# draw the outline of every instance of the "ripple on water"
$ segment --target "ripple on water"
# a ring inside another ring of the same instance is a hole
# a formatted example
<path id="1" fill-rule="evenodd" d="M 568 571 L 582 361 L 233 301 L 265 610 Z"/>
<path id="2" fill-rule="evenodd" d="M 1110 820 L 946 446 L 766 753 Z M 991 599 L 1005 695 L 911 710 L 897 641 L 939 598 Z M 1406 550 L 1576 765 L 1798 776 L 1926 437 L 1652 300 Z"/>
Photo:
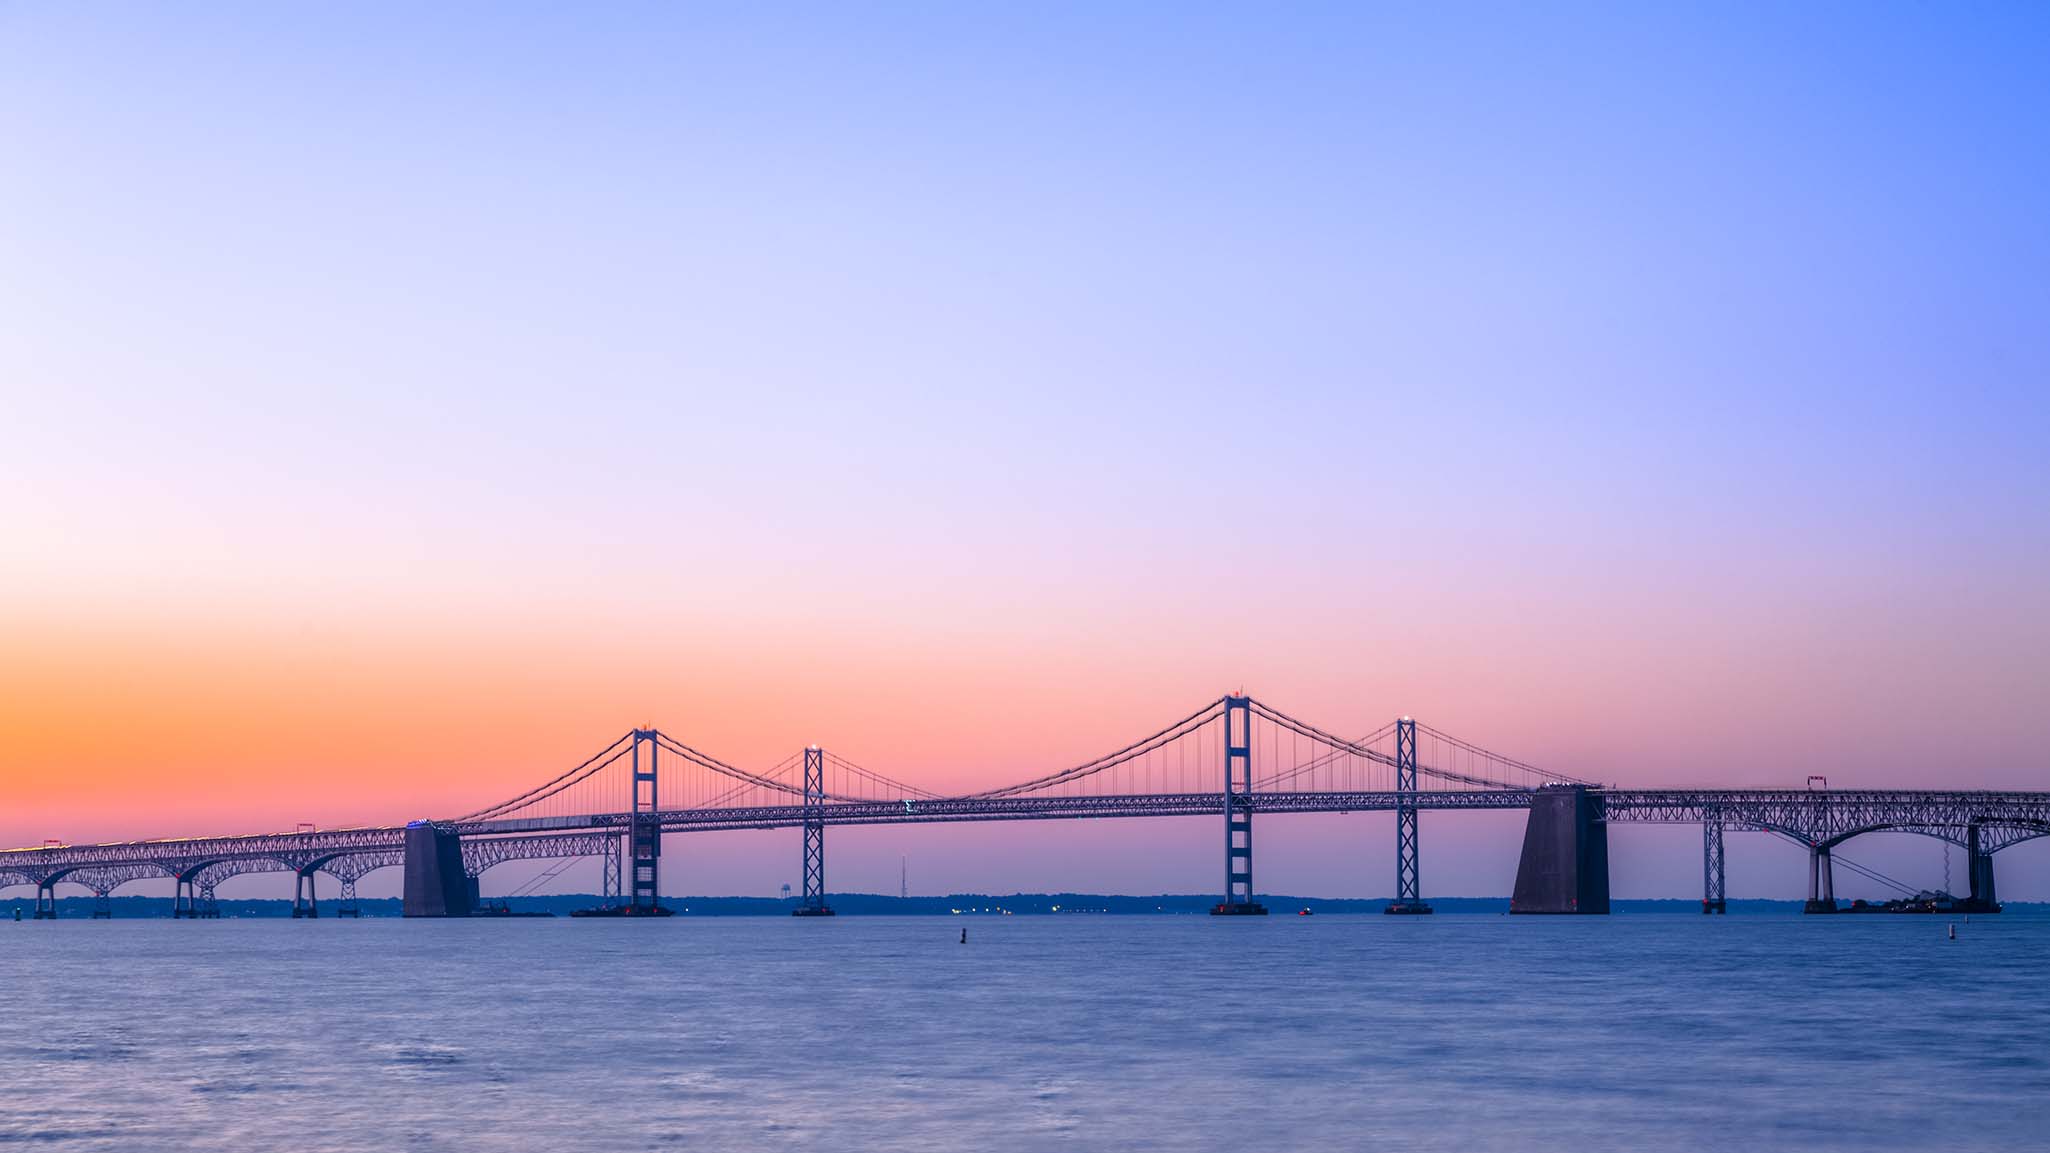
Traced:
<path id="1" fill-rule="evenodd" d="M 452 1069 L 464 1065 L 467 1059 L 462 1048 L 446 1044 L 429 1042 L 398 1042 L 375 1046 L 374 1051 L 378 1052 L 384 1065 L 403 1069 L 428 1070 Z"/>
<path id="2" fill-rule="evenodd" d="M 684 1096 L 703 1098 L 728 1098 L 737 1095 L 739 1089 L 708 1068 L 692 1068 L 678 1070 L 664 1077 L 661 1083 L 671 1091 Z"/>
<path id="3" fill-rule="evenodd" d="M 83 1037 L 36 1042 L 7 1048 L 5 1052 L 10 1057 L 18 1056 L 33 1061 L 95 1063 L 134 1061 L 141 1055 L 140 1048 L 124 1040 L 113 1040 Z"/>
<path id="4" fill-rule="evenodd" d="M 123 1130 L 106 1124 L 104 1119 L 77 1116 L 67 1112 L 40 1110 L 36 1111 L 16 1111 L 0 1114 L 0 1145 L 27 1145 L 34 1146 L 115 1141 L 123 1136 Z"/>
<path id="5" fill-rule="evenodd" d="M 0 1127 L 0 1144 L 50 1144 L 89 1141 L 109 1141 L 122 1137 L 121 1130 L 112 1129 L 72 1128 L 53 1127 L 15 1130 Z"/>
<path id="6" fill-rule="evenodd" d="M 297 1091 L 304 1087 L 295 1083 L 252 1080 L 221 1079 L 197 1081 L 191 1086 L 194 1094 L 207 1095 L 216 1094 L 238 1096 L 268 1093 L 280 1093 Z"/>

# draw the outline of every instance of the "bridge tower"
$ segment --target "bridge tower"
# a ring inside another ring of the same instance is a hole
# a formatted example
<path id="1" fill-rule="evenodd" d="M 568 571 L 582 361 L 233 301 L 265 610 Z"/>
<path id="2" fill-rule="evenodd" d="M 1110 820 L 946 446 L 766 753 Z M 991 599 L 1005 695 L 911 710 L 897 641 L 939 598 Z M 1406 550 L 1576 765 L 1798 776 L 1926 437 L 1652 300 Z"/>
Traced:
<path id="1" fill-rule="evenodd" d="M 835 913 L 825 902 L 825 864 L 823 806 L 824 802 L 824 754 L 821 748 L 812 745 L 804 751 L 803 788 L 802 865 L 803 899 L 792 915 L 803 917 L 831 916 Z"/>
<path id="2" fill-rule="evenodd" d="M 1711 809 L 1705 816 L 1703 824 L 1704 848 L 1704 895 L 1702 905 L 1704 914 L 1726 914 L 1725 886 L 1724 823 L 1720 810 Z"/>
<path id="3" fill-rule="evenodd" d="M 1433 909 L 1421 900 L 1418 831 L 1418 812 L 1414 799 L 1417 788 L 1417 757 L 1416 724 L 1412 718 L 1402 717 L 1396 724 L 1397 767 L 1396 772 L 1397 807 L 1396 812 L 1397 849 L 1396 872 L 1396 899 L 1383 909 L 1386 914 L 1410 915 L 1431 914 Z"/>
<path id="4" fill-rule="evenodd" d="M 1212 915 L 1266 915 L 1266 908 L 1255 901 L 1252 876 L 1252 748 L 1250 697 L 1228 695 L 1224 700 L 1223 732 L 1225 778 L 1222 798 L 1226 832 L 1227 883 L 1223 901 L 1213 908 Z"/>
<path id="5" fill-rule="evenodd" d="M 659 914 L 659 862 L 662 836 L 659 820 L 658 757 L 657 731 L 635 729 L 632 757 L 633 809 L 630 837 L 631 869 L 629 914 Z M 643 745 L 647 746 L 644 766 Z"/>
<path id="6" fill-rule="evenodd" d="M 54 888 L 55 881 L 51 879 L 38 880 L 36 905 L 32 919 L 39 920 L 57 919 L 57 909 Z"/>

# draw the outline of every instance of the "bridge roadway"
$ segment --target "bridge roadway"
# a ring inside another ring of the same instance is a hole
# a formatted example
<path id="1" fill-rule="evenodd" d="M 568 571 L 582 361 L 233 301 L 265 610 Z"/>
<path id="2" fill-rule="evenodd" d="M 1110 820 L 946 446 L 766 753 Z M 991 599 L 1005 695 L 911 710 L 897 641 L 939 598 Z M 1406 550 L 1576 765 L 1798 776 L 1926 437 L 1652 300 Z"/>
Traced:
<path id="1" fill-rule="evenodd" d="M 2050 792 L 1733 789 L 1590 789 L 1585 790 L 1608 823 L 1721 823 L 1728 828 L 1776 832 L 1827 848 L 1861 834 L 1880 831 L 1914 832 L 1962 843 L 1972 824 L 1989 831 L 1981 843 L 1990 851 L 2050 833 Z M 1218 815 L 1222 794 L 1205 792 L 1058 797 L 973 797 L 659 810 L 641 815 L 669 832 L 795 827 L 815 818 L 831 825 Z M 1528 809 L 1541 789 L 1498 790 L 1283 792 L 1252 794 L 1247 806 L 1257 813 L 1393 811 L 1405 805 L 1422 810 Z M 626 828 L 636 820 L 631 812 L 454 823 L 450 826 L 465 837 Z"/>
<path id="2" fill-rule="evenodd" d="M 1223 792 L 1084 796 L 969 797 L 740 806 L 386 826 L 258 835 L 70 845 L 0 851 L 0 887 L 35 885 L 39 916 L 54 915 L 56 883 L 80 883 L 102 900 L 123 883 L 166 876 L 177 881 L 177 915 L 204 916 L 220 879 L 254 870 L 297 873 L 296 914 L 317 915 L 311 878 L 320 871 L 341 879 L 349 902 L 357 879 L 380 867 L 406 867 L 411 889 L 418 848 L 407 841 L 425 827 L 457 847 L 472 906 L 477 876 L 506 860 L 613 856 L 635 824 L 668 832 L 972 821 L 1216 816 L 1224 810 Z M 1518 881 L 1518 911 L 1599 912 L 1607 908 L 1606 823 L 1700 823 L 1704 829 L 1704 909 L 1722 907 L 1721 833 L 1726 829 L 1770 831 L 1801 842 L 1811 850 L 1810 902 L 1816 912 L 1835 908 L 1829 851 L 1853 836 L 1890 829 L 1936 837 L 1966 847 L 1974 902 L 1994 906 L 1991 855 L 2019 842 L 2050 834 L 2050 792 L 1733 789 L 1630 789 L 1556 786 L 1519 789 L 1241 793 L 1231 801 L 1243 814 L 1531 809 Z"/>

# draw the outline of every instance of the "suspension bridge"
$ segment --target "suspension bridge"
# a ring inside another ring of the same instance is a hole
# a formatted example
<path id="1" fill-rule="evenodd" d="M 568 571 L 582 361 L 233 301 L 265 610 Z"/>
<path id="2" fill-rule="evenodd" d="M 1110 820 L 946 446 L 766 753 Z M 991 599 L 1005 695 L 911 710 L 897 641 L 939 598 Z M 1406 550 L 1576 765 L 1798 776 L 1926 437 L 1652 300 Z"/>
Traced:
<path id="1" fill-rule="evenodd" d="M 1583 780 L 1517 760 L 1403 717 L 1364 737 L 1346 738 L 1241 695 L 1227 695 L 1111 754 L 1013 784 L 964 794 L 929 791 L 811 746 L 762 771 L 734 766 L 654 729 L 632 729 L 583 762 L 513 797 L 464 815 L 385 826 L 78 845 L 56 842 L 0 852 L 0 888 L 34 887 L 37 919 L 55 918 L 59 885 L 80 887 L 95 897 L 95 916 L 107 915 L 111 893 L 135 881 L 172 879 L 175 918 L 217 916 L 216 886 L 231 877 L 264 871 L 294 874 L 294 917 L 320 916 L 319 877 L 340 888 L 334 914 L 357 914 L 357 882 L 376 869 L 402 868 L 407 917 L 468 916 L 481 909 L 479 877 L 496 865 L 519 860 L 552 862 L 540 881 L 583 859 L 602 861 L 604 913 L 625 916 L 659 915 L 663 837 L 713 829 L 802 829 L 800 916 L 828 916 L 825 830 L 836 825 L 1209 816 L 1222 821 L 1220 915 L 1263 915 L 1254 881 L 1254 819 L 1314 812 L 1394 812 L 1396 819 L 1393 914 L 1429 913 L 1421 885 L 1420 814 L 1426 811 L 1514 809 L 1528 812 L 1511 909 L 1516 913 L 1599 914 L 1609 912 L 1608 825 L 1620 822 L 1699 824 L 1703 831 L 1703 912 L 1724 912 L 1724 834 L 1731 830 L 1773 834 L 1807 846 L 1809 862 L 1808 912 L 1837 912 L 1833 878 L 1836 847 L 1865 833 L 1900 830 L 1963 847 L 1970 891 L 1958 909 L 1997 912 L 1992 856 L 2003 848 L 2050 833 L 2050 792 L 1833 790 L 1815 778 L 1803 789 L 1628 789 Z"/>

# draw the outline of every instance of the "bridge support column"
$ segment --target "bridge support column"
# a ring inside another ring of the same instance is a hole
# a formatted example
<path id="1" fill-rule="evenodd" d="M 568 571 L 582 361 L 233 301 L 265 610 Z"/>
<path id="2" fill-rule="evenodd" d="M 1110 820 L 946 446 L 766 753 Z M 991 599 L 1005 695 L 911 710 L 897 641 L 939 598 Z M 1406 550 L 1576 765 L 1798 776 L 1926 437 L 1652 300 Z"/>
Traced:
<path id="1" fill-rule="evenodd" d="M 110 890 L 99 888 L 93 889 L 95 901 L 91 916 L 93 920 L 111 919 Z"/>
<path id="2" fill-rule="evenodd" d="M 317 919 L 319 915 L 315 885 L 315 869 L 303 868 L 295 872 L 295 889 L 292 919 Z"/>
<path id="3" fill-rule="evenodd" d="M 355 879 L 345 878 L 342 882 L 340 902 L 335 914 L 337 917 L 360 918 L 360 908 Z"/>
<path id="4" fill-rule="evenodd" d="M 1993 867 L 1993 855 L 1982 848 L 1981 826 L 1973 824 L 1968 827 L 1967 836 L 1969 893 L 1967 912 L 1998 913 L 2001 909 L 1996 892 Z"/>
<path id="5" fill-rule="evenodd" d="M 1811 849 L 1809 896 L 1804 906 L 1804 914 L 1832 914 L 1838 911 L 1833 889 L 1833 865 L 1830 847 L 1814 845 Z"/>
<path id="6" fill-rule="evenodd" d="M 1227 882 L 1223 899 L 1212 911 L 1213 915 L 1266 915 L 1267 909 L 1255 901 L 1252 876 L 1252 774 L 1250 697 L 1226 696 L 1223 720 L 1225 777 L 1223 799 L 1226 834 Z"/>
<path id="7" fill-rule="evenodd" d="M 630 835 L 631 870 L 628 879 L 630 886 L 628 913 L 638 915 L 659 914 L 659 870 L 662 839 L 659 821 L 658 758 L 659 745 L 655 730 L 635 730 L 632 763 L 634 812 Z M 642 755 L 646 745 L 645 763 Z"/>
<path id="8" fill-rule="evenodd" d="M 38 920 L 56 919 L 57 913 L 56 900 L 54 892 L 54 882 L 42 881 L 38 883 L 37 898 L 33 919 Z"/>
<path id="9" fill-rule="evenodd" d="M 1703 914 L 1726 914 L 1725 884 L 1724 825 L 1720 813 L 1711 813 L 1703 824 L 1704 846 L 1704 885 Z"/>
<path id="10" fill-rule="evenodd" d="M 1420 898 L 1420 851 L 1418 835 L 1418 811 L 1414 803 L 1402 799 L 1413 796 L 1417 789 L 1416 727 L 1413 719 L 1405 717 L 1398 720 L 1396 727 L 1397 764 L 1396 771 L 1397 806 L 1396 813 L 1396 898 L 1384 910 L 1385 914 L 1408 915 L 1428 915 L 1434 910 Z"/>
<path id="11" fill-rule="evenodd" d="M 182 875 L 176 878 L 174 886 L 174 900 L 173 915 L 174 919 L 191 919 L 197 917 L 195 887 L 192 877 Z"/>
<path id="12" fill-rule="evenodd" d="M 464 917 L 472 913 L 471 889 L 465 871 L 460 838 L 454 830 L 425 822 L 415 822 L 406 829 L 405 844 L 403 913 L 407 917 Z"/>
<path id="13" fill-rule="evenodd" d="M 600 853 L 602 874 L 601 883 L 601 908 L 608 909 L 619 907 L 622 901 L 622 853 L 625 839 L 618 835 L 609 836 L 607 847 Z"/>
<path id="14" fill-rule="evenodd" d="M 826 904 L 823 807 L 824 797 L 823 779 L 824 771 L 823 749 L 809 746 L 804 752 L 804 811 L 802 861 L 803 897 L 792 915 L 804 917 L 832 916 L 835 912 Z"/>
<path id="15" fill-rule="evenodd" d="M 1538 790 L 1533 797 L 1510 912 L 1520 914 L 1606 914 L 1610 912 L 1606 825 L 1600 801 L 1581 785 L 1549 785 Z"/>

